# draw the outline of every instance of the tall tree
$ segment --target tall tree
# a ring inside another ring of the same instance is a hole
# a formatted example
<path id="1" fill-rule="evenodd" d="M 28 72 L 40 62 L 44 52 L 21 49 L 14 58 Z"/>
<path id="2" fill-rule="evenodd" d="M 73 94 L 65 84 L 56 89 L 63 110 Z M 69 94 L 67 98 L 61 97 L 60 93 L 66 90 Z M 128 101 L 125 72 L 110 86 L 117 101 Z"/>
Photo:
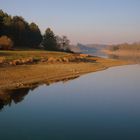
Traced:
<path id="1" fill-rule="evenodd" d="M 0 11 L 0 35 L 1 37 L 4 33 L 4 26 L 3 19 L 6 15 L 1 9 Z"/>
<path id="2" fill-rule="evenodd" d="M 29 36 L 30 40 L 29 39 L 30 46 L 34 46 L 32 47 L 36 46 L 35 47 L 39 45 L 40 44 L 42 40 L 42 36 L 38 26 L 36 24 L 32 22 L 29 26 L 30 31 L 29 35 L 31 36 Z"/>
<path id="3" fill-rule="evenodd" d="M 42 45 L 43 45 L 46 50 L 48 50 L 57 51 L 57 49 L 58 51 L 56 38 L 53 32 L 50 28 L 47 28 L 43 37 Z"/>
<path id="4" fill-rule="evenodd" d="M 0 12 L 0 36 L 6 36 L 10 38 L 11 38 L 14 43 L 14 46 L 19 47 L 24 46 L 34 47 L 38 46 L 41 42 L 42 40 L 42 36 L 40 30 L 36 24 L 34 23 L 29 24 L 24 18 L 20 16 L 16 16 L 12 17 L 6 13 L 4 13 L 1 9 Z"/>
<path id="5" fill-rule="evenodd" d="M 13 39 L 15 43 L 16 46 L 25 46 L 26 44 L 26 30 L 28 26 L 28 22 L 27 24 L 23 18 L 18 16 L 14 16 L 13 19 L 13 27 L 12 25 L 13 31 Z"/>

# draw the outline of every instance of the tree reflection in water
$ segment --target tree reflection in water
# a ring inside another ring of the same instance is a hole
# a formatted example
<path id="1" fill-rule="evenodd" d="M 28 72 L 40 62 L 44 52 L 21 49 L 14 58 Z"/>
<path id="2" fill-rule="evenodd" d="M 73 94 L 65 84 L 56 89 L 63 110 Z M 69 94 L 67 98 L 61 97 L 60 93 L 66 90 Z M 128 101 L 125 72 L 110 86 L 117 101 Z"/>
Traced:
<path id="1" fill-rule="evenodd" d="M 3 106 L 7 106 L 7 105 L 11 106 L 12 103 L 15 103 L 16 104 L 24 100 L 24 97 L 28 94 L 30 90 L 32 91 L 36 89 L 39 85 L 31 85 L 31 87 L 26 88 L 14 89 L 8 90 L 10 89 L 4 90 L 0 89 L 0 111 L 5 107 Z M 66 82 L 77 78 L 80 76 L 73 76 L 68 78 L 66 78 L 59 80 L 47 82 L 44 83 L 44 85 L 48 86 L 53 83 L 56 82 L 58 82 L 63 81 L 61 82 L 66 83 Z"/>
<path id="2" fill-rule="evenodd" d="M 24 100 L 24 97 L 29 93 L 30 89 L 28 88 L 23 88 L 25 89 L 20 89 L 6 90 L 0 90 L 0 109 L 1 111 L 4 107 L 5 106 L 9 105 L 10 107 L 13 101 L 15 104 L 16 104 Z"/>

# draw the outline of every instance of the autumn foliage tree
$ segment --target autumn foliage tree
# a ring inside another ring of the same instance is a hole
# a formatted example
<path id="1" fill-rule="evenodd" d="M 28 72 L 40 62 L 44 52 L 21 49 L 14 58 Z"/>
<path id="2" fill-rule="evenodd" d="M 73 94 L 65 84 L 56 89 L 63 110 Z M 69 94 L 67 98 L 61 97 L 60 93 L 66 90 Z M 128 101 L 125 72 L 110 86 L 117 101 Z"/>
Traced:
<path id="1" fill-rule="evenodd" d="M 6 36 L 1 36 L 0 39 L 0 49 L 3 50 L 8 50 L 12 49 L 13 45 L 13 41 L 9 38 Z"/>

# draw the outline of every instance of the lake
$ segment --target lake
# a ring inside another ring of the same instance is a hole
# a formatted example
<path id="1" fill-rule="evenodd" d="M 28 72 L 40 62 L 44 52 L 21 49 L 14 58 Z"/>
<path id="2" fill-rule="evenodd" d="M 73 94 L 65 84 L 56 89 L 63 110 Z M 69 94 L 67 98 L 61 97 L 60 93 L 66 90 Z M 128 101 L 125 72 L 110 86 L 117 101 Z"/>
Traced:
<path id="1" fill-rule="evenodd" d="M 61 140 L 140 140 L 140 65 L 130 65 L 128 66 L 121 66 L 112 68 L 102 71 L 94 73 L 84 75 L 79 78 L 65 82 L 60 82 L 50 85 L 51 86 L 42 85 L 38 87 L 30 89 L 13 90 L 13 91 L 1 91 L 0 98 L 0 139 L 3 140 Z M 5 94 L 1 93 L 5 92 Z"/>

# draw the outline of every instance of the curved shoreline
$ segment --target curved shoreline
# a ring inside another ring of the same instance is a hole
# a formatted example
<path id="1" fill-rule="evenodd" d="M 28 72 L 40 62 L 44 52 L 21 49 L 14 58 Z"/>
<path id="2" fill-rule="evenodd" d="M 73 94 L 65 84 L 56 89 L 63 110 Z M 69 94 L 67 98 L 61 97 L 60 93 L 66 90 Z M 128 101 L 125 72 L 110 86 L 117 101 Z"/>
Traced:
<path id="1" fill-rule="evenodd" d="M 84 74 L 99 71 L 104 70 L 110 67 L 131 64 L 133 63 L 127 63 L 129 62 L 115 60 L 102 58 L 97 57 L 93 57 L 94 61 L 96 58 L 96 62 L 87 62 L 67 63 L 59 63 L 53 64 L 41 63 L 33 65 L 27 65 L 10 67 L 6 67 L 0 68 L 0 89 L 11 89 L 24 88 L 37 86 L 41 84 L 46 84 L 48 85 L 55 82 L 61 81 L 65 81 L 67 80 L 76 78 Z"/>

